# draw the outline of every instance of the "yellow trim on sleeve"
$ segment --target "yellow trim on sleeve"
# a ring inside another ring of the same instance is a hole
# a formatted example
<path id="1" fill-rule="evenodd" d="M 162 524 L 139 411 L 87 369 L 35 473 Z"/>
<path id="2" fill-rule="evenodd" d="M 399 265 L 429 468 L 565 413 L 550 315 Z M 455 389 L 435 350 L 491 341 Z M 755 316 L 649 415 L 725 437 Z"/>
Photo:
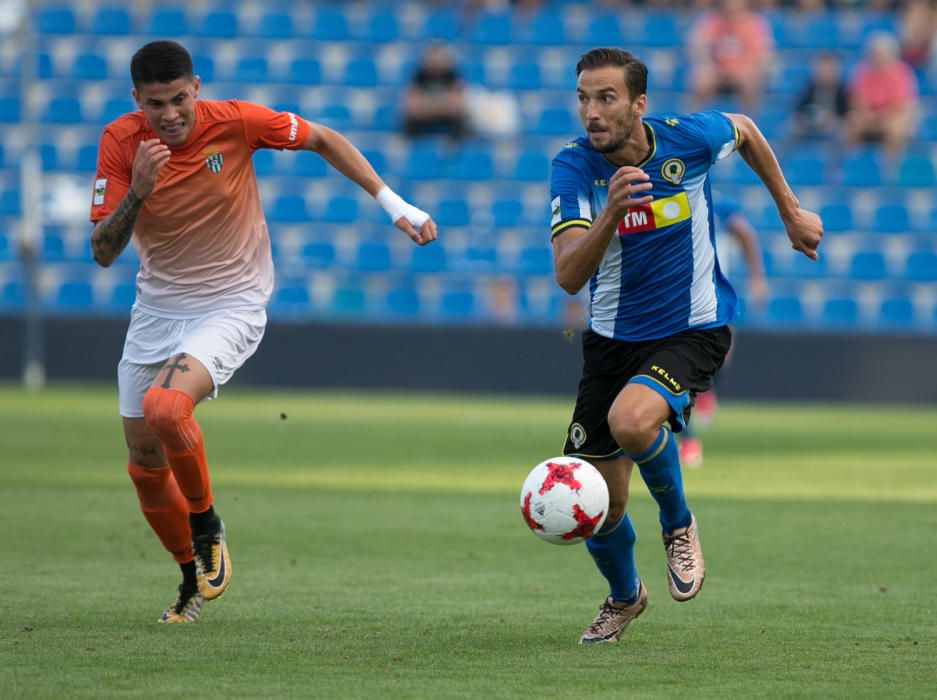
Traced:
<path id="1" fill-rule="evenodd" d="M 551 239 L 560 233 L 570 228 L 575 227 L 590 228 L 593 222 L 583 219 L 572 219 L 559 222 L 559 223 L 552 227 L 551 232 Z"/>

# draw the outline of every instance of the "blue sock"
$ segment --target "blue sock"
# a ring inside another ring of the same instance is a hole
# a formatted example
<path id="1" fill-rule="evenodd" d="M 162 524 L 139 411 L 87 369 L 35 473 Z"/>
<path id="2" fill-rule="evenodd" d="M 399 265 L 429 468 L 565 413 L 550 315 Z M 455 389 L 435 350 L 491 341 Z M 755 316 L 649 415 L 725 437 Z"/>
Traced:
<path id="1" fill-rule="evenodd" d="M 610 587 L 610 596 L 618 603 L 632 604 L 638 599 L 639 585 L 634 558 L 634 546 L 636 539 L 636 533 L 626 512 L 617 524 L 610 527 L 604 527 L 596 534 L 586 540 L 586 546 L 603 576 L 608 580 Z"/>
<path id="2" fill-rule="evenodd" d="M 631 459 L 638 465 L 641 475 L 651 494 L 658 504 L 660 511 L 659 518 L 664 531 L 668 531 L 689 526 L 692 517 L 685 501 L 676 441 L 667 426 L 662 426 L 657 437 L 649 449 L 639 455 L 630 455 Z"/>

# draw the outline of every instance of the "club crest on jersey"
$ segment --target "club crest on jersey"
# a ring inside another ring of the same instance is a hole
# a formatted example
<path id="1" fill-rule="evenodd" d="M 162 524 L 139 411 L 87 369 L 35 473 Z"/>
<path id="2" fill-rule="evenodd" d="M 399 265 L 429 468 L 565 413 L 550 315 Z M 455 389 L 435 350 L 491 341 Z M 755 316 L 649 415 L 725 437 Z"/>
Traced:
<path id="1" fill-rule="evenodd" d="M 207 155 L 205 159 L 206 165 L 211 172 L 216 174 L 221 172 L 223 163 L 223 155 L 219 152 L 214 152 Z"/>
<path id="2" fill-rule="evenodd" d="M 676 158 L 672 158 L 665 161 L 661 167 L 661 174 L 664 179 L 676 185 L 680 183 L 686 171 L 686 166 L 682 160 Z"/>

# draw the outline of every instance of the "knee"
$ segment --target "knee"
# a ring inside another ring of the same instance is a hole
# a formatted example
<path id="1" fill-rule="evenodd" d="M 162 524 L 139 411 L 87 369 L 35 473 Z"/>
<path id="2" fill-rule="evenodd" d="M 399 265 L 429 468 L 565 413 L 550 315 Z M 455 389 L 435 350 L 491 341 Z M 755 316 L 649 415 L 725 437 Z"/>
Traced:
<path id="1" fill-rule="evenodd" d="M 172 446 L 184 438 L 183 426 L 191 416 L 194 405 L 193 401 L 185 394 L 179 391 L 157 387 L 151 387 L 144 395 L 142 406 L 145 421 L 156 436 L 165 444 Z"/>
<path id="2" fill-rule="evenodd" d="M 627 454 L 632 455 L 641 453 L 651 444 L 658 434 L 661 423 L 659 418 L 654 412 L 639 404 L 614 405 L 608 416 L 608 423 L 612 436 Z"/>

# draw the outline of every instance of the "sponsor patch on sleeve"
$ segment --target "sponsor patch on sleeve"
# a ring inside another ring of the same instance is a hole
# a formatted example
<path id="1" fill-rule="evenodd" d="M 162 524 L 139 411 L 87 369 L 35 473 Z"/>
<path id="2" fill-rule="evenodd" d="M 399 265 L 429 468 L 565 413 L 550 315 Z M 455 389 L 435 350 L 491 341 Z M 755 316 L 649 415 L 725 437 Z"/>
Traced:
<path id="1" fill-rule="evenodd" d="M 100 178 L 95 180 L 93 194 L 93 205 L 96 206 L 104 204 L 105 192 L 106 190 L 107 178 Z"/>
<path id="2" fill-rule="evenodd" d="M 555 225 L 560 222 L 561 218 L 561 214 L 560 197 L 556 195 L 553 199 L 551 203 L 551 227 Z"/>

